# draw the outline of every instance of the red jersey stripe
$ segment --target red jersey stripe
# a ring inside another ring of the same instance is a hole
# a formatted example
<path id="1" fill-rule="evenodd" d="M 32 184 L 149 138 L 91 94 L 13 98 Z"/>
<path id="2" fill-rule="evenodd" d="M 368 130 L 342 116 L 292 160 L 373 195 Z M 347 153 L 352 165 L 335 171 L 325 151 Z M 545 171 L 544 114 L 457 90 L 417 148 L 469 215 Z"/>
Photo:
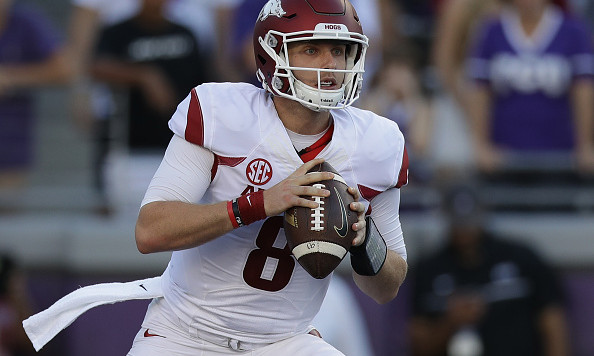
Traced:
<path id="1" fill-rule="evenodd" d="M 334 130 L 334 126 L 332 122 L 331 125 L 327 131 L 323 136 L 310 146 L 304 149 L 298 153 L 301 159 L 305 163 L 314 159 L 326 146 L 332 139 L 333 132 Z"/>
<path id="2" fill-rule="evenodd" d="M 362 197 L 368 201 L 370 201 L 376 196 L 382 192 L 373 189 L 359 184 L 358 186 L 359 192 L 360 192 Z"/>
<path id="3" fill-rule="evenodd" d="M 203 116 L 200 104 L 195 88 L 191 89 L 191 97 L 187 117 L 187 123 L 185 133 L 185 139 L 189 142 L 202 146 L 203 146 L 204 142 L 204 129 Z"/>
<path id="4" fill-rule="evenodd" d="M 403 159 L 396 188 L 399 188 L 407 184 L 408 180 L 408 176 L 409 160 L 407 150 L 405 146 L 404 148 Z"/>
<path id="5" fill-rule="evenodd" d="M 244 161 L 247 157 L 228 157 L 220 156 L 216 154 L 214 154 L 214 158 L 213 165 L 211 168 L 211 181 L 215 179 L 216 174 L 218 171 L 218 166 L 227 166 L 234 167 Z"/>

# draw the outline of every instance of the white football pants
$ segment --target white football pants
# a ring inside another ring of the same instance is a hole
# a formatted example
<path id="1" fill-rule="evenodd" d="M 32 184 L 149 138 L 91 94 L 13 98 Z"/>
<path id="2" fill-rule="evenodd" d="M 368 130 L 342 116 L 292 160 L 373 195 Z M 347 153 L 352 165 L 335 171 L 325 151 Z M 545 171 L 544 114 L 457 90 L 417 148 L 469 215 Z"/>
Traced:
<path id="1" fill-rule="evenodd" d="M 237 356 L 243 355 L 248 356 L 309 356 L 313 355 L 320 356 L 345 356 L 339 351 L 319 337 L 309 334 L 302 334 L 271 344 L 265 344 L 243 343 L 239 341 L 211 334 L 204 335 L 201 331 L 201 336 L 194 335 L 188 328 L 184 328 L 180 322 L 174 322 L 175 317 L 171 315 L 172 312 L 163 298 L 158 298 L 151 302 L 141 328 L 134 340 L 132 347 L 127 356 Z"/>

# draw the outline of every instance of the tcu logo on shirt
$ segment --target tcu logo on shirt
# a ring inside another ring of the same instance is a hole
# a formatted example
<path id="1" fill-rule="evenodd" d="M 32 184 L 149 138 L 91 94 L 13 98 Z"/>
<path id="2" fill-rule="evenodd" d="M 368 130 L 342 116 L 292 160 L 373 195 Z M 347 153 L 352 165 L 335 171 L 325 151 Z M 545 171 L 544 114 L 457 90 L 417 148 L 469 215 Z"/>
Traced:
<path id="1" fill-rule="evenodd" d="M 494 57 L 491 63 L 491 75 L 492 81 L 496 90 L 501 93 L 505 93 L 509 90 L 515 90 L 521 93 L 531 94 L 540 91 L 552 97 L 560 96 L 566 91 L 571 82 L 572 71 L 571 66 L 568 60 L 560 56 L 552 54 L 545 54 L 537 56 L 531 55 L 511 55 L 506 53 Z"/>
<path id="2" fill-rule="evenodd" d="M 270 181 L 272 174 L 272 168 L 269 162 L 263 159 L 258 158 L 253 160 L 247 165 L 246 170 L 246 177 L 252 184 L 257 185 L 263 185 Z"/>

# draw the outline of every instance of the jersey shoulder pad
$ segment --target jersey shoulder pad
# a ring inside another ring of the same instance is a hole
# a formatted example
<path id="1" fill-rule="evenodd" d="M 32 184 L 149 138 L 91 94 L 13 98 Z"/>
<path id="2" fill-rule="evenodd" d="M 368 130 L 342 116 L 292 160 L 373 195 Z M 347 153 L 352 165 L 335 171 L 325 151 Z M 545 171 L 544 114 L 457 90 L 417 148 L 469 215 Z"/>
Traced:
<path id="1" fill-rule="evenodd" d="M 381 168 L 382 175 L 373 174 L 369 176 L 371 184 L 370 188 L 380 191 L 394 187 L 398 188 L 406 184 L 408 180 L 408 155 L 406 151 L 404 136 L 395 122 L 370 111 L 356 108 L 348 108 L 354 124 L 356 141 L 356 150 L 353 154 L 355 165 L 361 168 L 361 172 L 374 172 Z"/>
<path id="2" fill-rule="evenodd" d="M 216 132 L 229 132 L 229 134 L 241 132 L 254 125 L 258 118 L 259 106 L 265 98 L 265 91 L 250 84 L 242 83 L 206 83 L 193 88 L 186 98 L 179 104 L 176 111 L 169 121 L 169 128 L 177 135 L 192 143 L 208 148 L 212 147 L 212 141 Z"/>

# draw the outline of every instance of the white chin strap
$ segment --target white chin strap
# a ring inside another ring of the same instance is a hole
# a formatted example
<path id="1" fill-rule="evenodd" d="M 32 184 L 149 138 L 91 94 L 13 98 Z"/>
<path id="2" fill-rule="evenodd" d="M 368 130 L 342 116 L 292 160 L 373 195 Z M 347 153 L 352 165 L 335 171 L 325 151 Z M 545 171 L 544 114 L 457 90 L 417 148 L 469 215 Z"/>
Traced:
<path id="1" fill-rule="evenodd" d="M 338 89 L 330 90 L 325 90 L 309 86 L 302 82 L 294 78 L 293 87 L 298 102 L 310 109 L 317 112 L 324 111 L 328 111 L 332 108 L 337 108 L 343 99 L 345 87 L 344 84 Z"/>

